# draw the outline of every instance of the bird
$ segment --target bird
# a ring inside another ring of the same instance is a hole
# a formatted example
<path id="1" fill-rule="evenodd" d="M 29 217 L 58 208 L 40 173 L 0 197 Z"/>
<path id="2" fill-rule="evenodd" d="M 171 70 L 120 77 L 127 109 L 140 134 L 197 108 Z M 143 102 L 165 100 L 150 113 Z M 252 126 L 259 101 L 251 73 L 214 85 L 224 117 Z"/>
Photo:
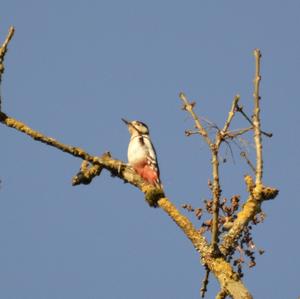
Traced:
<path id="1" fill-rule="evenodd" d="M 135 171 L 138 174 L 147 182 L 157 188 L 163 189 L 160 179 L 160 173 L 155 149 L 150 138 L 148 126 L 144 123 L 140 121 L 129 121 L 122 118 L 123 121 L 127 126 L 131 137 L 128 146 L 128 163 Z"/>

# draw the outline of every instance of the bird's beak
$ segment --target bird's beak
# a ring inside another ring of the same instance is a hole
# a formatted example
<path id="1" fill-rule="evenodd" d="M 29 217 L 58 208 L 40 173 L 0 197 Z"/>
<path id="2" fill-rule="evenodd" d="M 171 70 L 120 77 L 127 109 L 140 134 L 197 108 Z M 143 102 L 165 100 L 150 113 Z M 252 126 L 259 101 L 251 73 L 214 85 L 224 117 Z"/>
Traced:
<path id="1" fill-rule="evenodd" d="M 127 126 L 131 124 L 131 123 L 123 118 L 122 119 L 122 120 Z"/>

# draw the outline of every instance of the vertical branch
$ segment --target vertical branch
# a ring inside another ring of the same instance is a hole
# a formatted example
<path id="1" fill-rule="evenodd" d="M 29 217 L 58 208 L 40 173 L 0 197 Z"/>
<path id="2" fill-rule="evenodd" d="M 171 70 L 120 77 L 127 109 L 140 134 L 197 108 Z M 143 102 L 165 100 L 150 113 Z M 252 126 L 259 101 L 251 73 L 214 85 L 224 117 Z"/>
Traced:
<path id="1" fill-rule="evenodd" d="M 261 129 L 260 114 L 260 99 L 259 90 L 261 77 L 260 74 L 260 65 L 261 53 L 259 49 L 254 49 L 255 65 L 254 88 L 254 95 L 253 93 L 254 101 L 254 111 L 252 119 L 253 119 L 254 133 L 254 138 L 256 149 L 256 185 L 260 185 L 262 180 L 263 170 L 262 147 Z"/>
<path id="2" fill-rule="evenodd" d="M 183 103 L 183 109 L 190 113 L 195 123 L 195 127 L 197 128 L 198 132 L 204 139 L 208 145 L 210 149 L 212 155 L 212 159 L 211 161 L 212 165 L 213 179 L 213 191 L 212 189 L 213 197 L 213 219 L 212 230 L 211 245 L 214 253 L 218 253 L 218 234 L 219 234 L 218 230 L 219 208 L 219 201 L 221 190 L 219 180 L 219 164 L 218 155 L 219 147 L 221 143 L 223 137 L 222 133 L 218 132 L 217 134 L 215 144 L 209 137 L 208 133 L 202 125 L 198 117 L 193 109 L 196 103 L 190 103 L 184 93 L 180 92 L 179 96 Z M 233 116 L 230 116 L 229 119 L 223 128 L 228 128 L 230 123 Z"/>
<path id="3" fill-rule="evenodd" d="M 212 230 L 211 245 L 213 249 L 213 252 L 218 252 L 218 244 L 219 240 L 218 236 L 219 232 L 218 230 L 219 218 L 219 204 L 221 191 L 219 179 L 219 165 L 218 152 L 218 148 L 215 143 L 211 148 L 212 154 L 212 161 L 213 183 L 213 213 L 213 217 Z"/>
<path id="4" fill-rule="evenodd" d="M 213 185 L 213 215 L 211 244 L 214 253 L 218 253 L 218 249 L 219 237 L 218 239 L 219 231 L 219 205 L 221 193 L 221 190 L 219 178 L 219 161 L 218 157 L 219 149 L 221 144 L 224 139 L 224 137 L 227 133 L 236 111 L 236 107 L 241 96 L 236 95 L 233 100 L 227 119 L 222 130 L 217 132 L 216 137 L 215 143 L 210 145 L 212 156 L 212 163 Z"/>

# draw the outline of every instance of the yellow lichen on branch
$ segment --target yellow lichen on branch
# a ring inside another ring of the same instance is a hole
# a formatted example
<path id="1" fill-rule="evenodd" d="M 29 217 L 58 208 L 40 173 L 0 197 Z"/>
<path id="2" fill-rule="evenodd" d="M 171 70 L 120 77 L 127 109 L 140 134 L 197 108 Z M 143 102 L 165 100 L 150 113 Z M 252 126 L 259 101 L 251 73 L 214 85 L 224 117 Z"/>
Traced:
<path id="1" fill-rule="evenodd" d="M 219 282 L 222 288 L 227 290 L 228 294 L 230 294 L 233 298 L 238 299 L 251 299 L 252 297 L 248 290 L 244 285 L 238 274 L 233 270 L 231 265 L 222 257 L 215 257 L 211 249 L 204 236 L 201 235 L 195 228 L 188 218 L 182 215 L 172 203 L 166 198 L 161 198 L 158 202 L 158 204 L 174 221 L 182 230 L 185 234 L 190 240 L 195 248 L 201 255 L 202 263 L 206 265 L 211 272 L 215 275 Z"/>
<path id="2" fill-rule="evenodd" d="M 226 257 L 234 247 L 236 242 L 243 230 L 248 224 L 261 210 L 261 205 L 263 201 L 275 198 L 278 194 L 278 190 L 274 188 L 261 185 L 256 186 L 251 176 L 245 176 L 245 180 L 249 194 L 249 196 L 247 200 L 238 214 L 232 226 L 228 232 L 223 238 L 223 241 L 220 247 L 221 252 Z"/>
<path id="3" fill-rule="evenodd" d="M 4 124 L 9 127 L 13 128 L 29 136 L 33 139 L 54 147 L 70 154 L 76 157 L 79 157 L 90 162 L 93 162 L 93 157 L 88 154 L 82 149 L 78 147 L 76 147 L 65 145 L 59 142 L 53 138 L 52 137 L 48 137 L 37 131 L 32 129 L 24 123 L 8 116 L 2 112 L 0 112 L 0 122 Z"/>

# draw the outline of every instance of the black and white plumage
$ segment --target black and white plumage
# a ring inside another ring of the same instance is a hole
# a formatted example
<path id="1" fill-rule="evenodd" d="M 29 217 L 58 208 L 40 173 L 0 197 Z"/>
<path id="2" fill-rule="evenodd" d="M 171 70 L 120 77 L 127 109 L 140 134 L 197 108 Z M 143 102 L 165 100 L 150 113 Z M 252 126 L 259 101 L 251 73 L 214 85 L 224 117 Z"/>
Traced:
<path id="1" fill-rule="evenodd" d="M 130 141 L 128 147 L 128 162 L 139 175 L 146 181 L 156 187 L 162 188 L 159 176 L 159 167 L 157 161 L 157 157 L 155 149 L 151 141 L 149 134 L 149 130 L 146 124 L 142 122 L 138 121 L 128 121 L 123 119 L 127 126 L 131 136 Z"/>

